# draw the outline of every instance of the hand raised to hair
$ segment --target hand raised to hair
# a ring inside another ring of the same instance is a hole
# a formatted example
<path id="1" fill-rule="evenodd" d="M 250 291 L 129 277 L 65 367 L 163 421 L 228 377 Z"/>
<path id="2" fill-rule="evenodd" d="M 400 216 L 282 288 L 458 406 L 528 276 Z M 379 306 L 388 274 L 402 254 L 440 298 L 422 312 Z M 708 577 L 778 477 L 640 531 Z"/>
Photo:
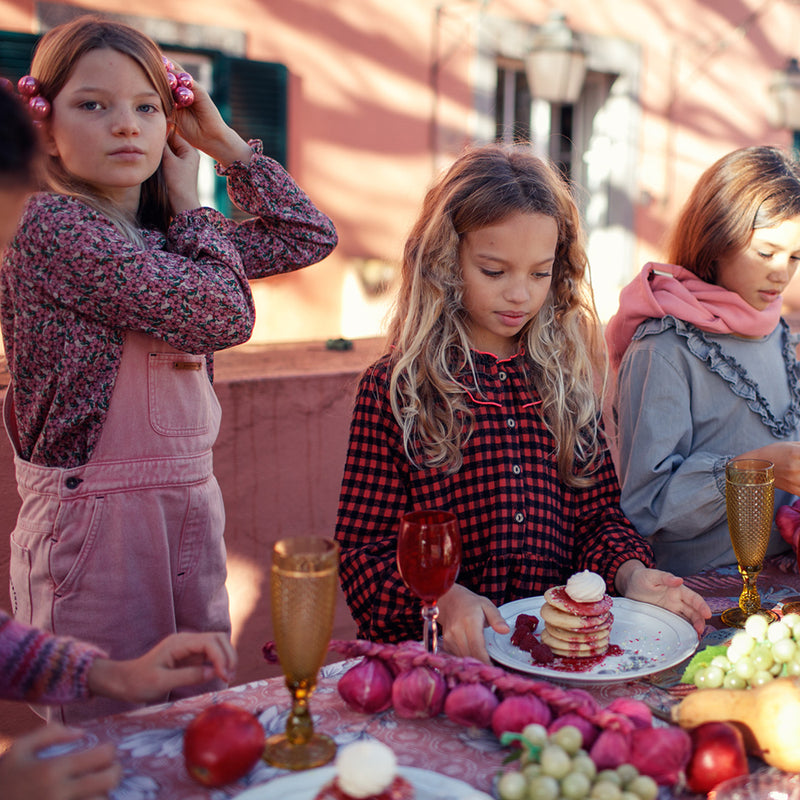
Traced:
<path id="1" fill-rule="evenodd" d="M 252 155 L 252 151 L 247 143 L 231 128 L 226 124 L 207 91 L 196 81 L 193 86 L 194 102 L 188 107 L 176 109 L 175 120 L 178 132 L 185 141 L 210 156 L 224 166 L 228 166 L 238 159 L 247 163 Z"/>
<path id="2" fill-rule="evenodd" d="M 171 204 L 175 213 L 200 207 L 198 189 L 198 173 L 200 157 L 198 151 L 174 131 L 168 138 L 162 158 L 162 172 Z"/>

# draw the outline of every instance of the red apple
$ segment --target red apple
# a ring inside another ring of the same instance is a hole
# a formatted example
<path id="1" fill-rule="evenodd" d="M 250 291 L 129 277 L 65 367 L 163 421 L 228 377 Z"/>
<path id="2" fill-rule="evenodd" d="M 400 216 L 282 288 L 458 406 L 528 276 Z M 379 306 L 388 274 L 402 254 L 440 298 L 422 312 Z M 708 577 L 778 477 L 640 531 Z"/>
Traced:
<path id="1" fill-rule="evenodd" d="M 738 728 L 730 722 L 715 721 L 701 724 L 690 731 L 692 746 L 692 754 L 686 769 L 687 785 L 695 793 L 706 794 L 725 780 L 749 773 L 749 769 L 743 737 Z"/>
<path id="2" fill-rule="evenodd" d="M 195 717 L 188 725 L 184 737 L 184 756 L 187 769 L 190 775 L 201 784 L 211 787 L 218 787 L 238 779 L 249 771 L 263 753 L 266 735 L 257 718 L 245 709 L 230 703 L 223 702 L 210 706 Z"/>

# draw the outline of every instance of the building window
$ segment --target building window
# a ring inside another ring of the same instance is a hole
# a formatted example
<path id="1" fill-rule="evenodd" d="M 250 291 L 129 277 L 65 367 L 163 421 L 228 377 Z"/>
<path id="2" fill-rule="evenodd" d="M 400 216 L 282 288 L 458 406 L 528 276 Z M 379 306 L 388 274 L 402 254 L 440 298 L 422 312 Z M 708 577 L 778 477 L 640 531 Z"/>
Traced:
<path id="1" fill-rule="evenodd" d="M 531 98 L 524 69 L 510 65 L 499 64 L 497 70 L 497 78 L 495 104 L 495 139 L 500 142 L 507 143 L 530 142 Z"/>
<path id="2" fill-rule="evenodd" d="M 575 138 L 574 122 L 575 118 L 575 106 L 571 104 L 551 104 L 551 131 L 549 151 L 550 160 L 559 168 L 566 179 L 570 180 L 572 176 L 573 151 Z"/>
<path id="3" fill-rule="evenodd" d="M 526 75 L 521 64 L 502 60 L 498 63 L 495 99 L 495 140 L 504 143 L 531 143 L 536 145 L 536 151 L 556 164 L 567 179 L 573 176 L 575 106 L 571 104 L 554 104 L 538 101 L 531 96 Z M 537 124 L 532 128 L 532 114 L 537 114 Z M 542 141 L 534 141 L 538 137 Z"/>

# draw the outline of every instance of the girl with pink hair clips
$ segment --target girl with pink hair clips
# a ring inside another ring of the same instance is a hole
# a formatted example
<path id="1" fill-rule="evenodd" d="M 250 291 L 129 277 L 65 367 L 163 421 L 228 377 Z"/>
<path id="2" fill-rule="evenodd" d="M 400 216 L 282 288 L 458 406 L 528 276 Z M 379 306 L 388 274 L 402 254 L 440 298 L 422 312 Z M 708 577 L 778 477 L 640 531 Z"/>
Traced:
<path id="1" fill-rule="evenodd" d="M 294 270 L 323 259 L 337 243 L 334 229 L 278 163 L 262 155 L 260 142 L 247 142 L 226 125 L 203 86 L 193 86 L 193 99 L 170 84 L 170 70 L 154 42 L 129 26 L 84 16 L 47 33 L 38 45 L 25 89 L 40 119 L 48 190 L 34 196 L 5 255 L 0 276 L 2 327 L 12 384 L 5 402 L 6 424 L 16 451 L 17 481 L 23 504 L 12 536 L 11 587 L 15 617 L 39 628 L 92 641 L 116 659 L 135 658 L 174 631 L 230 631 L 225 563 L 223 502 L 212 468 L 212 451 L 221 412 L 212 387 L 212 353 L 248 340 L 255 318 L 248 279 Z M 234 202 L 253 217 L 238 224 L 199 203 L 197 190 L 198 148 L 213 158 Z M 119 703 L 98 699 L 58 712 L 67 721 L 123 710 Z"/>

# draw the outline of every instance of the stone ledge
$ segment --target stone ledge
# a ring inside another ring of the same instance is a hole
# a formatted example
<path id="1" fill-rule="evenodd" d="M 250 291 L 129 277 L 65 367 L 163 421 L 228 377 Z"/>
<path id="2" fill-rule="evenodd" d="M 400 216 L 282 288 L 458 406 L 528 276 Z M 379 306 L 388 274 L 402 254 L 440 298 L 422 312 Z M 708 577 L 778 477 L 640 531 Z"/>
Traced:
<path id="1" fill-rule="evenodd" d="M 279 377 L 347 373 L 359 373 L 384 352 L 385 341 L 383 337 L 352 340 L 353 345 L 351 350 L 328 350 L 324 341 L 259 344 L 248 343 L 217 352 L 215 356 L 215 383 L 266 379 Z M 9 377 L 5 355 L 0 352 L 0 398 L 9 382 Z"/>

